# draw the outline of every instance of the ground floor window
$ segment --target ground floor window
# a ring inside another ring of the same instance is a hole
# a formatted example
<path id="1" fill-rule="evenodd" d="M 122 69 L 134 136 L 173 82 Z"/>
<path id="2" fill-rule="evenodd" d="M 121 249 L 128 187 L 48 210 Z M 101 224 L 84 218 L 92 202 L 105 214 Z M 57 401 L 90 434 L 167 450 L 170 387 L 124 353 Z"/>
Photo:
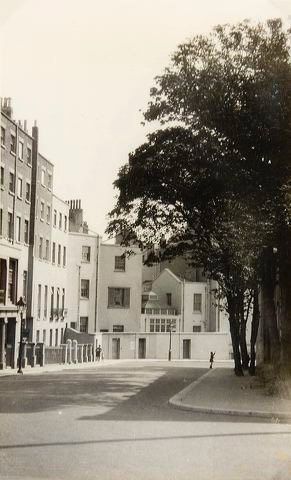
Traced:
<path id="1" fill-rule="evenodd" d="M 176 319 L 169 319 L 151 318 L 150 321 L 150 332 L 162 333 L 166 332 L 170 332 L 171 329 L 173 333 L 174 332 L 176 331 Z"/>
<path id="2" fill-rule="evenodd" d="M 80 332 L 84 333 L 88 333 L 88 317 L 80 317 Z"/>
<path id="3" fill-rule="evenodd" d="M 193 332 L 201 332 L 201 326 L 199 325 L 194 325 L 193 328 Z"/>

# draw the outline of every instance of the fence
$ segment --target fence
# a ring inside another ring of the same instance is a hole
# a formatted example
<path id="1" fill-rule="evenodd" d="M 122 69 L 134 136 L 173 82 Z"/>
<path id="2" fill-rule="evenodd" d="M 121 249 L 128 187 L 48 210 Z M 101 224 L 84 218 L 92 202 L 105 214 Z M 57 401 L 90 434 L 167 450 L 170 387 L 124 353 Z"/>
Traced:
<path id="1" fill-rule="evenodd" d="M 75 340 L 68 340 L 67 343 L 57 346 L 46 346 L 42 343 L 38 343 L 36 344 L 28 342 L 23 344 L 23 356 L 22 361 L 23 367 L 28 366 L 33 367 L 36 365 L 42 366 L 46 364 L 65 364 L 76 363 L 91 362 L 95 361 L 94 349 L 93 344 L 80 344 Z"/>

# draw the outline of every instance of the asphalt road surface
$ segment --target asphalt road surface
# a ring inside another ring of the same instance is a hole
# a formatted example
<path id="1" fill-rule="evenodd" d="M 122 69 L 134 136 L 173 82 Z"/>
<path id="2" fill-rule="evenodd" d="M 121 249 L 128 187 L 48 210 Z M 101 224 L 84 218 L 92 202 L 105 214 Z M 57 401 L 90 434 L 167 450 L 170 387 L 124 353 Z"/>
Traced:
<path id="1" fill-rule="evenodd" d="M 170 398 L 206 371 L 189 362 L 118 362 L 114 364 L 90 369 L 67 370 L 60 372 L 0 378 L 0 479 L 21 479 L 140 480 L 291 480 L 291 425 L 272 423 L 268 420 L 198 414 L 177 409 L 167 404 Z"/>

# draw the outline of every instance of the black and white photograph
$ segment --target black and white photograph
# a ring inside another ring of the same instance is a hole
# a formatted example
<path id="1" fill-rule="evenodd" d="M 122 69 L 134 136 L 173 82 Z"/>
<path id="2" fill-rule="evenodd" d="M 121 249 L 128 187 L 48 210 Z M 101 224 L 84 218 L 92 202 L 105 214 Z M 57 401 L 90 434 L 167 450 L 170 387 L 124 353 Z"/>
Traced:
<path id="1" fill-rule="evenodd" d="M 1 120 L 0 251 L 0 480 L 291 480 L 291 0 L 0 0 L 0 116 Z"/>

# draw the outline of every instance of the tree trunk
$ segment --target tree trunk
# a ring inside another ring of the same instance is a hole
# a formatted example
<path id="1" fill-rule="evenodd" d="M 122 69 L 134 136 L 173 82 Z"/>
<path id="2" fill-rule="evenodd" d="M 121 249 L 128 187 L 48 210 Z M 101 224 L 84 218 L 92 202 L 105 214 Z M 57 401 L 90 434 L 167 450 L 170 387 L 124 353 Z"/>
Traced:
<path id="1" fill-rule="evenodd" d="M 242 365 L 243 370 L 247 370 L 248 369 L 249 361 L 249 356 L 247 347 L 246 336 L 246 330 L 247 318 L 245 318 L 244 309 L 244 293 L 241 293 L 241 294 L 238 301 L 239 303 L 239 307 L 240 329 L 240 346 Z"/>
<path id="2" fill-rule="evenodd" d="M 251 331 L 251 337 L 250 344 L 251 342 L 250 353 L 250 357 L 249 374 L 251 375 L 255 375 L 256 371 L 256 344 L 258 332 L 260 315 L 259 309 L 258 294 L 258 290 L 257 286 L 254 290 L 253 305 L 253 311 Z"/>
<path id="3" fill-rule="evenodd" d="M 264 304 L 264 310 L 263 308 L 264 316 L 264 322 L 266 327 L 265 331 L 266 332 L 264 349 L 266 346 L 267 356 L 265 356 L 265 360 L 270 361 L 274 364 L 274 366 L 278 365 L 280 357 L 280 341 L 278 328 L 277 324 L 276 311 L 274 299 L 274 291 L 267 286 L 263 284 L 262 287 L 262 297 Z"/>
<path id="4" fill-rule="evenodd" d="M 230 327 L 230 331 L 232 343 L 234 360 L 235 367 L 234 369 L 235 375 L 239 376 L 243 376 L 243 372 L 241 360 L 240 347 L 240 335 L 239 320 L 238 320 L 236 304 L 235 299 L 230 296 L 227 298 L 228 304 L 229 319 Z"/>
<path id="5" fill-rule="evenodd" d="M 280 257 L 279 272 L 281 296 L 281 309 L 280 322 L 281 344 L 281 361 L 283 368 L 291 370 L 291 233 L 289 227 L 286 226 L 283 232 L 283 239 L 280 250 Z"/>

